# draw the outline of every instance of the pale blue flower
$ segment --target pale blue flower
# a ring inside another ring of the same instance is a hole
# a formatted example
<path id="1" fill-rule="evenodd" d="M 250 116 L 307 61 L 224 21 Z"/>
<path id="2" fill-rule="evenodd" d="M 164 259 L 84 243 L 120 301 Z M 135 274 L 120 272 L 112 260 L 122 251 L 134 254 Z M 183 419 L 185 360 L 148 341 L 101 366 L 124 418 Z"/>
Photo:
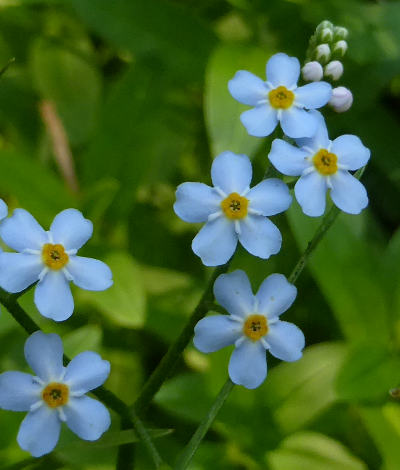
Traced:
<path id="1" fill-rule="evenodd" d="M 4 219 L 8 214 L 8 209 L 7 204 L 3 201 L 5 200 L 0 199 L 0 220 Z"/>
<path id="2" fill-rule="evenodd" d="M 325 212 L 326 202 L 326 192 L 330 188 L 330 195 L 335 205 L 343 211 L 352 214 L 359 214 L 368 204 L 368 198 L 367 193 L 362 183 L 349 172 L 356 170 L 366 165 L 370 157 L 370 150 L 364 146 L 359 138 L 353 135 L 343 135 L 331 141 L 329 137 L 324 119 L 319 112 L 313 110 L 312 114 L 318 119 L 319 124 L 315 137 L 296 140 L 299 148 L 279 139 L 275 139 L 272 144 L 271 150 L 268 156 L 272 164 L 283 174 L 293 176 L 300 176 L 295 186 L 295 196 L 305 214 L 314 217 L 320 216 Z"/>
<path id="3" fill-rule="evenodd" d="M 235 345 L 229 364 L 229 376 L 234 383 L 250 389 L 256 388 L 265 380 L 267 373 L 266 350 L 279 359 L 286 361 L 296 361 L 301 358 L 305 342 L 304 336 L 300 329 L 294 324 L 279 320 L 279 316 L 291 306 L 297 296 L 297 290 L 282 274 L 272 274 L 263 281 L 256 295 L 253 294 L 249 280 L 245 272 L 239 269 L 231 273 L 219 276 L 214 285 L 214 295 L 219 304 L 227 310 L 230 315 L 215 315 L 204 318 L 198 322 L 195 328 L 194 343 L 197 349 L 205 353 L 213 352 L 230 345 Z"/>
<path id="4" fill-rule="evenodd" d="M 92 441 L 97 440 L 110 426 L 110 415 L 106 407 L 98 401 L 86 396 L 86 393 L 102 385 L 108 377 L 111 365 L 94 352 L 88 351 L 79 354 L 64 368 L 63 363 L 63 346 L 60 337 L 55 334 L 45 334 L 39 331 L 31 335 L 25 343 L 25 357 L 35 376 L 25 373 L 14 371 L 6 372 L 0 375 L 0 408 L 7 410 L 28 412 L 20 427 L 17 440 L 21 448 L 29 452 L 36 458 L 53 451 L 58 441 L 62 422 L 66 422 L 67 426 L 82 439 Z"/>
<path id="5" fill-rule="evenodd" d="M 305 110 L 319 108 L 328 103 L 332 93 L 331 85 L 325 82 L 313 82 L 297 88 L 300 71 L 300 65 L 298 59 L 279 52 L 272 56 L 267 63 L 266 68 L 267 81 L 264 81 L 250 72 L 241 70 L 236 73 L 233 79 L 229 81 L 228 87 L 231 94 L 238 102 L 255 107 L 241 114 L 240 118 L 248 133 L 253 136 L 262 137 L 270 135 L 279 121 L 285 134 L 292 138 L 311 137 L 316 132 L 317 124 L 315 117 Z"/>
<path id="6" fill-rule="evenodd" d="M 49 231 L 45 231 L 38 223 L 30 213 L 23 209 L 16 209 L 11 217 L 5 220 L 0 226 L 0 236 L 7 245 L 20 253 L 0 253 L 0 287 L 11 293 L 18 293 L 39 280 L 35 290 L 34 302 L 41 314 L 56 321 L 64 321 L 72 315 L 74 307 L 74 303 L 69 284 L 70 280 L 79 287 L 87 290 L 100 291 L 109 288 L 112 284 L 112 274 L 108 266 L 104 263 L 95 259 L 77 256 L 77 252 L 87 241 L 92 235 L 93 228 L 92 223 L 88 220 L 76 209 L 67 209 L 61 212 L 54 218 Z"/>
<path id="7" fill-rule="evenodd" d="M 249 158 L 245 155 L 238 155 L 231 152 L 224 152 L 216 157 L 212 165 L 211 172 L 214 188 L 201 183 L 186 182 L 177 187 L 174 209 L 177 215 L 185 221 L 194 223 L 206 222 L 192 242 L 192 248 L 206 266 L 214 266 L 226 263 L 231 257 L 235 251 L 238 240 L 247 251 L 256 256 L 265 259 L 278 252 L 281 248 L 282 238 L 278 229 L 267 217 L 287 210 L 291 203 L 291 197 L 288 188 L 281 180 L 274 178 L 264 180 L 250 190 L 252 167 Z"/>

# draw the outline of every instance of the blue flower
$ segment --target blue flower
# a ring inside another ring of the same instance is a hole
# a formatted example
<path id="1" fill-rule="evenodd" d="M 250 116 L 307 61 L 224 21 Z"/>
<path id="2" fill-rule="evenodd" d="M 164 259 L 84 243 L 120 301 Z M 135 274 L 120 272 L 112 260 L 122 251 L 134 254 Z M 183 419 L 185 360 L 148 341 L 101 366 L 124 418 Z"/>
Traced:
<path id="1" fill-rule="evenodd" d="M 278 228 L 266 217 L 285 211 L 291 205 L 291 197 L 287 186 L 279 179 L 266 179 L 251 189 L 252 167 L 249 158 L 245 155 L 238 155 L 231 152 L 224 152 L 215 158 L 211 170 L 212 181 L 215 187 L 210 187 L 204 184 L 187 182 L 182 184 L 177 188 L 174 209 L 177 215 L 185 221 L 194 223 L 206 222 L 192 242 L 192 248 L 206 266 L 216 266 L 226 263 L 232 256 L 236 248 L 238 240 L 248 252 L 265 260 L 280 250 L 282 238 Z"/>
<path id="2" fill-rule="evenodd" d="M 329 139 L 325 121 L 319 112 L 313 110 L 312 114 L 318 119 L 319 125 L 314 138 L 307 138 L 296 140 L 299 148 L 279 139 L 274 140 L 268 157 L 273 165 L 281 172 L 286 175 L 296 176 L 301 175 L 295 186 L 295 196 L 305 214 L 314 217 L 321 216 L 325 211 L 327 190 L 330 189 L 330 195 L 335 205 L 343 211 L 352 214 L 359 214 L 368 204 L 368 198 L 367 193 L 362 183 L 349 172 L 356 170 L 366 165 L 370 157 L 370 150 L 364 146 L 359 138 L 353 135 L 343 135 L 332 141 Z"/>
<path id="3" fill-rule="evenodd" d="M 93 227 L 91 222 L 83 217 L 79 211 L 74 209 L 67 209 L 58 214 L 54 219 L 48 232 L 41 227 L 31 214 L 23 209 L 16 209 L 11 217 L 5 220 L 0 227 L 0 236 L 6 244 L 20 253 L 0 253 L 0 286 L 7 291 L 13 293 L 20 292 L 38 280 L 35 290 L 34 301 L 40 313 L 44 316 L 57 321 L 63 321 L 73 315 L 74 303 L 69 284 L 70 281 L 83 289 L 97 291 L 105 290 L 112 285 L 112 274 L 108 266 L 103 262 L 90 258 L 76 256 L 77 250 L 83 246 L 92 235 Z"/>
<path id="4" fill-rule="evenodd" d="M 272 56 L 267 63 L 266 68 L 267 81 L 265 82 L 253 74 L 247 71 L 238 71 L 228 85 L 231 94 L 238 102 L 255 107 L 241 114 L 240 118 L 247 131 L 251 135 L 259 137 L 267 136 L 272 133 L 279 121 L 285 134 L 292 138 L 309 137 L 313 136 L 317 127 L 317 121 L 314 116 L 304 109 L 317 109 L 328 103 L 332 93 L 331 85 L 325 82 L 318 82 L 310 83 L 301 87 L 296 87 L 300 72 L 300 65 L 298 59 L 279 52 Z"/>
<path id="5" fill-rule="evenodd" d="M 0 375 L 0 408 L 13 411 L 29 411 L 20 427 L 17 440 L 21 448 L 29 452 L 36 458 L 53 451 L 58 441 L 62 422 L 66 422 L 67 426 L 82 439 L 92 441 L 98 439 L 110 427 L 110 414 L 102 403 L 85 395 L 89 391 L 98 387 L 104 383 L 110 373 L 110 364 L 94 352 L 88 351 L 79 354 L 64 368 L 63 363 L 63 346 L 59 335 L 36 332 L 27 339 L 25 346 L 25 358 L 36 375 L 13 371 L 6 372 Z"/>
<path id="6" fill-rule="evenodd" d="M 265 380 L 267 373 L 266 350 L 279 359 L 286 361 L 296 361 L 301 358 L 305 342 L 304 336 L 300 329 L 294 324 L 279 320 L 279 316 L 291 306 L 297 295 L 297 290 L 282 274 L 272 274 L 263 281 L 256 295 L 253 294 L 249 280 L 245 272 L 238 270 L 228 274 L 219 276 L 214 285 L 214 292 L 216 300 L 228 311 L 230 315 L 216 315 L 204 318 L 198 322 L 195 328 L 194 343 L 197 349 L 205 353 L 213 352 L 230 345 L 235 345 L 229 364 L 229 375 L 232 381 L 249 389 L 253 389 L 259 386 Z"/>

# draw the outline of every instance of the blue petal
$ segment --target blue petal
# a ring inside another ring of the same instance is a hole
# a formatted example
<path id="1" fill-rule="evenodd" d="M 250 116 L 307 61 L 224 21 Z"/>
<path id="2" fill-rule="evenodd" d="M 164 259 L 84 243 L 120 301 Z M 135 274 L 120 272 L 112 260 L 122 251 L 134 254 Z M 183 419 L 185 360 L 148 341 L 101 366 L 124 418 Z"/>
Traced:
<path id="1" fill-rule="evenodd" d="M 240 194 L 248 188 L 251 182 L 252 176 L 252 166 L 250 160 L 246 155 L 240 154 L 236 154 L 226 151 L 216 157 L 213 162 L 211 170 L 211 174 L 213 185 L 221 189 L 228 195 L 233 192 L 239 193 Z"/>
<path id="2" fill-rule="evenodd" d="M 250 72 L 241 70 L 236 73 L 233 79 L 228 82 L 228 88 L 232 96 L 241 103 L 252 106 L 256 106 L 260 100 L 265 100 L 268 96 L 269 91 L 264 81 Z"/>
<path id="3" fill-rule="evenodd" d="M 0 375 L 0 408 L 13 411 L 29 411 L 32 405 L 41 400 L 41 391 L 42 387 L 35 381 L 33 375 L 15 371 L 9 371 Z"/>
<path id="4" fill-rule="evenodd" d="M 25 344 L 24 351 L 26 360 L 31 368 L 39 378 L 45 382 L 58 381 L 64 372 L 63 361 L 63 347 L 61 339 L 57 334 L 45 334 L 39 331 L 32 334 L 27 340 Z"/>
<path id="5" fill-rule="evenodd" d="M 40 272 L 42 271 L 43 267 L 42 261 L 40 255 L 27 254 L 21 253 L 12 253 L 4 252 L 0 254 L 0 286 L 7 291 L 13 293 L 20 292 L 38 280 Z"/>
<path id="6" fill-rule="evenodd" d="M 202 183 L 197 183 L 187 182 L 178 186 L 176 193 L 176 201 L 173 207 L 176 214 L 183 220 L 187 222 L 196 223 L 207 221 L 209 215 L 218 211 L 221 210 L 220 201 L 221 203 L 221 196 L 212 188 Z"/>
<path id="7" fill-rule="evenodd" d="M 41 314 L 56 321 L 64 321 L 72 315 L 74 307 L 74 303 L 69 284 L 64 275 L 63 272 L 50 270 L 45 276 L 37 285 L 35 289 L 34 300 L 36 306 Z"/>
<path id="8" fill-rule="evenodd" d="M 235 384 L 242 385 L 249 389 L 257 388 L 265 380 L 267 373 L 266 353 L 261 341 L 254 342 L 246 339 L 234 350 L 231 356 L 229 364 L 229 375 L 231 379 Z"/>
<path id="9" fill-rule="evenodd" d="M 228 274 L 221 274 L 216 280 L 214 284 L 214 295 L 219 304 L 227 310 L 230 314 L 245 318 L 248 313 L 253 311 L 255 298 L 251 286 L 250 282 L 245 272 L 241 270 L 237 270 Z"/>
<path id="10" fill-rule="evenodd" d="M 312 150 L 316 153 L 320 148 L 326 149 L 330 146 L 330 142 L 327 129 L 325 120 L 322 114 L 318 111 L 314 110 L 310 110 L 309 113 L 310 115 L 314 116 L 317 122 L 317 126 L 315 134 L 311 137 L 302 138 L 296 139 L 296 142 L 299 147 L 307 147 Z"/>
<path id="11" fill-rule="evenodd" d="M 330 194 L 333 201 L 337 207 L 341 209 L 341 210 L 350 214 L 359 214 L 368 204 L 368 196 L 365 188 L 359 180 L 346 171 L 339 171 L 336 174 L 331 176 L 332 189 Z"/>
<path id="12" fill-rule="evenodd" d="M 18 443 L 22 449 L 31 453 L 35 458 L 50 453 L 55 447 L 59 439 L 61 424 L 56 410 L 48 408 L 45 404 L 38 409 L 27 414 L 20 427 L 17 439 Z"/>
<path id="13" fill-rule="evenodd" d="M 246 196 L 249 200 L 249 208 L 256 210 L 265 216 L 271 216 L 282 212 L 288 209 L 291 203 L 292 199 L 287 186 L 282 180 L 276 178 L 272 178 L 261 181 L 259 184 L 252 188 Z"/>
<path id="14" fill-rule="evenodd" d="M 71 430 L 81 438 L 85 440 L 92 441 L 99 439 L 104 432 L 110 427 L 111 421 L 110 415 L 106 407 L 100 402 L 86 396 L 70 398 L 68 403 L 64 408 L 66 419 L 66 423 Z"/>
<path id="15" fill-rule="evenodd" d="M 283 86 L 290 88 L 297 85 L 297 82 L 299 78 L 300 70 L 300 64 L 297 58 L 289 56 L 283 53 L 277 53 L 271 57 L 267 63 L 266 70 L 267 79 L 272 85 L 275 88 L 279 86 Z"/>
<path id="16" fill-rule="evenodd" d="M 263 137 L 267 136 L 271 134 L 275 128 L 278 122 L 277 111 L 273 108 L 266 104 L 262 104 L 241 114 L 240 119 L 242 123 L 246 129 L 249 135 L 259 137 Z"/>
<path id="17" fill-rule="evenodd" d="M 7 217 L 8 213 L 8 207 L 4 200 L 0 199 L 0 220 L 1 220 L 6 217 Z"/>
<path id="18" fill-rule="evenodd" d="M 295 325 L 291 323 L 283 321 L 279 321 L 269 326 L 269 330 L 265 339 L 269 346 L 270 353 L 277 358 L 289 362 L 296 361 L 302 357 L 302 351 L 305 345 L 305 340 L 304 335 L 300 329 Z"/>
<path id="19" fill-rule="evenodd" d="M 318 122 L 315 116 L 311 113 L 299 108 L 293 106 L 286 110 L 282 110 L 282 116 L 280 120 L 282 129 L 286 135 L 293 138 L 308 137 L 312 137 L 316 133 L 317 129 Z"/>
<path id="20" fill-rule="evenodd" d="M 331 152 L 337 155 L 339 164 L 346 165 L 348 170 L 354 171 L 366 165 L 370 157 L 370 150 L 364 146 L 359 138 L 353 135 L 343 135 L 333 140 L 332 145 Z"/>
<path id="21" fill-rule="evenodd" d="M 93 227 L 92 222 L 84 218 L 81 212 L 75 209 L 66 209 L 59 213 L 54 219 L 51 225 L 50 230 L 54 240 L 54 243 L 62 244 L 67 250 L 74 249 L 79 249 L 83 245 L 91 238 L 93 231 Z"/>
<path id="22" fill-rule="evenodd" d="M 226 315 L 216 315 L 204 318 L 198 322 L 194 329 L 195 335 L 193 341 L 196 348 L 205 353 L 214 352 L 227 346 L 234 344 L 239 337 L 243 334 L 241 323 L 232 319 Z"/>
<path id="23" fill-rule="evenodd" d="M 67 269 L 73 278 L 72 280 L 74 284 L 83 289 L 94 291 L 102 291 L 109 288 L 113 283 L 111 270 L 104 262 L 91 258 L 76 256 L 70 256 L 68 266 L 67 264 Z"/>
<path id="24" fill-rule="evenodd" d="M 282 173 L 286 175 L 293 176 L 301 175 L 306 168 L 310 166 L 310 163 L 307 159 L 309 154 L 286 142 L 280 139 L 275 139 L 272 143 L 271 150 L 268 156 L 269 159 L 275 168 Z"/>
<path id="25" fill-rule="evenodd" d="M 248 215 L 240 224 L 240 229 L 239 240 L 243 247 L 250 253 L 263 259 L 268 259 L 270 256 L 279 252 L 281 247 L 282 239 L 281 233 L 275 225 L 268 219 L 262 216 L 258 216 Z"/>
<path id="26" fill-rule="evenodd" d="M 330 84 L 326 82 L 313 82 L 300 87 L 295 90 L 295 103 L 302 107 L 309 109 L 314 109 L 319 108 L 327 104 L 332 94 L 332 88 Z"/>
<path id="27" fill-rule="evenodd" d="M 3 221 L 0 227 L 0 236 L 7 245 L 13 249 L 20 252 L 26 249 L 32 249 L 41 250 L 43 244 L 48 243 L 48 237 L 46 233 L 30 213 L 23 209 L 16 209 L 11 217 Z"/>
<path id="28" fill-rule="evenodd" d="M 297 290 L 295 286 L 289 283 L 284 275 L 280 274 L 272 274 L 264 280 L 256 294 L 256 297 L 258 301 L 258 312 L 266 315 L 268 319 L 271 319 L 278 316 L 287 310 L 291 306 L 295 299 L 297 294 Z"/>
<path id="29" fill-rule="evenodd" d="M 294 189 L 296 198 L 302 209 L 305 214 L 312 217 L 316 217 L 320 216 L 325 212 L 326 200 L 326 191 L 327 187 L 326 182 L 326 178 L 321 175 L 316 171 L 314 171 L 306 175 L 300 177 L 296 184 Z"/>
<path id="30" fill-rule="evenodd" d="M 192 248 L 194 253 L 200 257 L 204 265 L 209 266 L 216 266 L 224 264 L 229 260 L 235 251 L 237 244 L 237 236 L 235 232 L 233 223 L 223 216 L 206 223 L 199 232 L 192 242 Z"/>
<path id="31" fill-rule="evenodd" d="M 106 380 L 110 372 L 110 363 L 107 361 L 102 359 L 99 354 L 91 351 L 86 351 L 79 354 L 73 358 L 66 368 L 65 373 L 64 381 L 70 388 L 73 393 L 85 393 L 102 385 Z"/>

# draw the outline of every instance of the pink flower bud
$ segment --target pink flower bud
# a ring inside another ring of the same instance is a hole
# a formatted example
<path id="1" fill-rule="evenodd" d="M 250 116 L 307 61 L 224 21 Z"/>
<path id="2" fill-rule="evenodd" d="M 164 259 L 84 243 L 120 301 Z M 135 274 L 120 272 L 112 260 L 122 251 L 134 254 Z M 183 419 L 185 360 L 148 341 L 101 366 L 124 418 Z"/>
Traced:
<path id="1" fill-rule="evenodd" d="M 332 90 L 332 95 L 330 100 L 328 103 L 334 110 L 339 113 L 347 111 L 351 106 L 353 102 L 353 96 L 350 90 L 344 87 L 340 86 Z"/>

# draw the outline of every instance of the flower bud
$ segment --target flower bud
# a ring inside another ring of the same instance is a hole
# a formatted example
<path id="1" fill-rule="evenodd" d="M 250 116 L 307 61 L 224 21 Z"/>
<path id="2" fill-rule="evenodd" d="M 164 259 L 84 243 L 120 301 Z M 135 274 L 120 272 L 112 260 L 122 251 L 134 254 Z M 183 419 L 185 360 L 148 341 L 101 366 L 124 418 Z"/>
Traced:
<path id="1" fill-rule="evenodd" d="M 329 21 L 328 20 L 324 20 L 317 26 L 316 31 L 318 33 L 324 29 L 329 29 L 333 30 L 334 28 L 333 24 Z"/>
<path id="2" fill-rule="evenodd" d="M 335 41 L 343 40 L 347 38 L 348 36 L 348 31 L 345 27 L 335 26 L 333 30 L 333 36 Z"/>
<path id="3" fill-rule="evenodd" d="M 332 53 L 332 57 L 338 59 L 343 58 L 347 50 L 348 46 L 346 41 L 345 40 L 341 40 L 334 43 Z"/>
<path id="4" fill-rule="evenodd" d="M 327 63 L 330 60 L 331 54 L 330 48 L 328 44 L 320 44 L 315 48 L 314 53 L 314 59 L 323 64 Z"/>
<path id="5" fill-rule="evenodd" d="M 325 66 L 324 71 L 324 76 L 331 79 L 332 80 L 338 80 L 342 75 L 344 70 L 342 62 L 336 60 L 330 62 Z"/>
<path id="6" fill-rule="evenodd" d="M 339 113 L 347 111 L 351 106 L 353 102 L 353 96 L 350 90 L 344 87 L 340 86 L 332 90 L 332 94 L 331 98 L 328 103 L 333 109 L 335 111 Z"/>
<path id="7" fill-rule="evenodd" d="M 302 69 L 302 75 L 304 80 L 307 81 L 312 81 L 312 82 L 321 80 L 323 76 L 323 69 L 320 63 L 316 61 L 314 61 L 306 63 Z"/>
<path id="8" fill-rule="evenodd" d="M 318 38 L 317 38 L 319 43 L 328 43 L 332 41 L 333 39 L 333 32 L 331 29 L 327 28 L 325 28 L 318 34 Z"/>

